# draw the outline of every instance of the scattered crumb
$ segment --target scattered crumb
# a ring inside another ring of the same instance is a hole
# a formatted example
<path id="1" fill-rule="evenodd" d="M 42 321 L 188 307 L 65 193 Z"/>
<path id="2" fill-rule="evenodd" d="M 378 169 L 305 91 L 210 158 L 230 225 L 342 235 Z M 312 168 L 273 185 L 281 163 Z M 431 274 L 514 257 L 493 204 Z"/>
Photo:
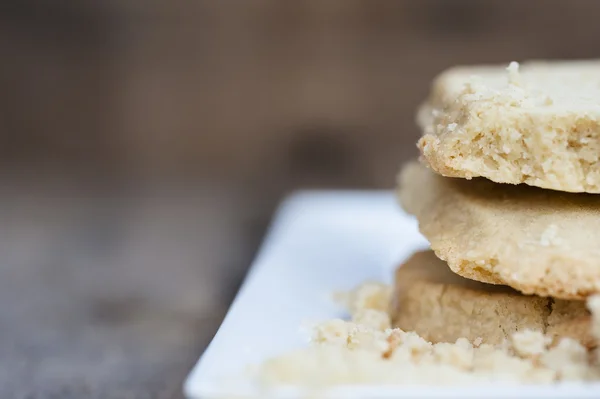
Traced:
<path id="1" fill-rule="evenodd" d="M 520 332 L 514 332 L 511 338 L 512 347 L 516 354 L 524 358 L 532 358 L 540 355 L 546 351 L 552 340 L 550 337 L 547 337 L 542 333 L 538 331 L 527 330 Z"/>
<path id="2" fill-rule="evenodd" d="M 361 324 L 369 327 L 381 330 L 389 329 L 392 327 L 391 322 L 389 315 L 385 312 L 379 310 L 369 309 L 364 309 L 356 311 L 352 316 L 352 321 L 355 323 Z"/>
<path id="3" fill-rule="evenodd" d="M 345 295 L 347 305 L 352 317 L 352 322 L 336 319 L 325 322 L 315 327 L 311 346 L 269 360 L 262 365 L 259 373 L 260 379 L 265 386 L 274 386 L 283 384 L 299 385 L 309 388 L 321 388 L 344 384 L 406 384 L 449 385 L 489 382 L 549 383 L 565 380 L 585 381 L 600 378 L 600 370 L 590 362 L 587 350 L 575 340 L 564 338 L 552 347 L 550 337 L 538 332 L 527 330 L 513 334 L 510 339 L 499 345 L 482 344 L 482 337 L 470 342 L 465 338 L 458 339 L 455 343 L 430 343 L 415 333 L 390 328 L 390 319 L 387 310 L 392 288 L 381 284 L 368 283 Z M 593 314 L 593 333 L 600 338 L 600 295 L 588 300 L 588 305 Z"/>
<path id="4" fill-rule="evenodd" d="M 336 300 L 346 307 L 353 315 L 359 311 L 368 309 L 387 312 L 393 290 L 391 286 L 385 284 L 373 282 L 368 282 L 349 292 L 336 293 L 335 296 Z"/>
<path id="5" fill-rule="evenodd" d="M 564 380 L 570 380 L 591 379 L 594 375 L 594 369 L 588 365 L 588 354 L 586 349 L 578 342 L 569 338 L 564 338 L 554 347 L 542 352 L 540 358 L 540 363 L 544 366 L 556 372 L 559 379 Z"/>
<path id="6" fill-rule="evenodd" d="M 509 64 L 509 66 L 505 69 L 507 69 L 508 75 L 508 80 L 509 84 L 517 86 L 520 86 L 521 83 L 520 78 L 519 67 L 519 63 L 514 61 Z"/>

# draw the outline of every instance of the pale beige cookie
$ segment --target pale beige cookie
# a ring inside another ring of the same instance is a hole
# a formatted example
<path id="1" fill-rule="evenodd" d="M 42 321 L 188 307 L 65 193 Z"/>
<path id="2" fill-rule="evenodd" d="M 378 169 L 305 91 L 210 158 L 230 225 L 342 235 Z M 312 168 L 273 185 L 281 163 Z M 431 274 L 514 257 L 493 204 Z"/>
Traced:
<path id="1" fill-rule="evenodd" d="M 530 62 L 520 66 L 516 63 L 500 66 L 458 67 L 445 71 L 435 79 L 429 98 L 419 111 L 417 120 L 424 132 L 418 144 L 423 159 L 435 171 L 445 176 L 469 178 L 482 176 L 500 183 L 522 183 L 560 191 L 600 193 L 600 61 Z"/>
<path id="2" fill-rule="evenodd" d="M 413 331 L 431 342 L 454 342 L 460 338 L 466 338 L 471 342 L 479 340 L 485 343 L 499 344 L 516 331 L 527 329 L 545 332 L 545 322 L 549 313 L 547 297 L 526 296 L 506 286 L 486 284 L 461 277 L 451 271 L 446 264 L 431 251 L 423 251 L 415 254 L 396 271 L 394 293 L 392 301 L 392 317 L 393 325 L 405 331 Z"/>
<path id="3" fill-rule="evenodd" d="M 568 194 L 521 185 L 517 186 L 497 184 L 485 179 L 466 180 L 441 177 L 416 162 L 406 166 L 399 178 L 399 197 L 404 209 L 416 216 L 421 232 L 429 241 L 437 256 L 446 261 L 453 272 L 468 278 L 488 283 L 508 285 L 524 293 L 567 299 L 581 299 L 600 290 L 600 197 L 587 194 Z"/>
<path id="4" fill-rule="evenodd" d="M 514 332 L 529 330 L 538 331 L 555 338 L 569 337 L 577 340 L 587 347 L 595 346 L 590 334 L 590 315 L 584 301 L 554 301 L 552 298 L 524 295 L 506 286 L 486 284 L 464 278 L 452 272 L 444 262 L 435 256 L 434 251 L 421 251 L 416 253 L 396 271 L 394 291 L 391 306 L 391 314 L 393 325 L 405 331 L 413 331 L 431 342 L 454 342 L 460 338 L 466 338 L 471 342 L 498 344 L 511 337 Z"/>

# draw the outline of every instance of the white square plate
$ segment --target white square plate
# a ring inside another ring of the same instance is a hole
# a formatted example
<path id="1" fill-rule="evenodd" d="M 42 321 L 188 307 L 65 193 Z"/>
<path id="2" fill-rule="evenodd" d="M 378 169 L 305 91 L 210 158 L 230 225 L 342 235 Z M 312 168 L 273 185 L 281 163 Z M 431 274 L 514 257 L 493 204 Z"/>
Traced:
<path id="1" fill-rule="evenodd" d="M 346 316 L 331 300 L 331 294 L 336 291 L 351 289 L 367 280 L 390 282 L 396 266 L 416 250 L 427 247 L 427 242 L 418 232 L 416 222 L 399 208 L 391 192 L 311 191 L 294 194 L 282 204 L 260 251 L 217 334 L 186 380 L 184 390 L 189 399 L 219 398 L 232 396 L 255 397 L 266 397 L 265 391 L 259 391 L 246 369 L 270 357 L 307 345 L 308 338 L 301 333 L 301 328 L 308 321 L 317 321 Z M 450 387 L 401 386 L 395 387 L 368 386 L 338 387 L 323 395 L 331 398 L 453 397 L 468 398 L 544 397 L 549 398 L 600 397 L 600 384 L 561 384 L 554 386 L 492 386 Z M 280 391 L 269 397 L 286 398 L 300 398 L 307 394 L 294 389 Z"/>

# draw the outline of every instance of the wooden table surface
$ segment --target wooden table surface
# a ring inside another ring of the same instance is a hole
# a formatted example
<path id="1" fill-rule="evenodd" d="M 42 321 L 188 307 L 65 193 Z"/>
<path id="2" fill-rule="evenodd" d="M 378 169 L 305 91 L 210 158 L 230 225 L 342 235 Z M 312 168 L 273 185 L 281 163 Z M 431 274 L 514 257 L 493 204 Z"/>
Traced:
<path id="1" fill-rule="evenodd" d="M 33 189 L 13 182 L 0 184 L 0 290 L 0 398 L 180 398 L 183 380 L 215 332 L 262 237 L 268 217 L 256 217 L 257 206 L 251 206 L 249 196 L 223 189 L 192 189 L 193 185 L 106 194 L 100 190 L 65 189 L 50 185 Z"/>

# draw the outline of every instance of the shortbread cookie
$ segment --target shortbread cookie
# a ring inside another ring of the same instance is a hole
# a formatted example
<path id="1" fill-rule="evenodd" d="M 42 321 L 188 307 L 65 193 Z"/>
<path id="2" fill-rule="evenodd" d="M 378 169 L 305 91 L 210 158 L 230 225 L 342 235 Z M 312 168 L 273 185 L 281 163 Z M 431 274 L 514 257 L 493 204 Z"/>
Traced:
<path id="1" fill-rule="evenodd" d="M 600 193 L 600 61 L 572 61 L 568 62 L 530 62 L 520 66 L 515 62 L 508 66 L 466 67 L 450 69 L 435 79 L 429 99 L 420 110 L 417 119 L 424 133 L 418 144 L 424 161 L 435 171 L 445 176 L 469 178 L 482 176 L 499 183 L 526 184 L 559 191 Z"/>
<path id="2" fill-rule="evenodd" d="M 507 286 L 487 284 L 464 278 L 452 272 L 444 262 L 435 256 L 434 251 L 422 251 L 415 254 L 396 271 L 394 292 L 391 305 L 391 315 L 394 326 L 406 331 L 413 331 L 431 342 L 454 342 L 460 338 L 466 338 L 471 342 L 499 344 L 516 332 L 528 330 L 538 331 L 555 338 L 569 337 L 577 340 L 587 347 L 593 346 L 594 342 L 590 333 L 590 315 L 584 301 L 555 301 L 551 298 L 525 295 Z"/>
<path id="3" fill-rule="evenodd" d="M 508 285 L 524 293 L 567 299 L 581 299 L 593 293 L 600 293 L 600 197 L 588 194 L 569 194 L 521 185 L 517 186 L 497 184 L 485 179 L 467 180 L 441 177 L 418 163 L 411 163 L 404 169 L 399 178 L 399 197 L 404 209 L 417 217 L 420 230 L 430 243 L 437 256 L 446 261 L 454 272 L 465 277 L 487 283 Z"/>
<path id="4" fill-rule="evenodd" d="M 523 295 L 507 286 L 486 284 L 461 277 L 451 271 L 446 264 L 431 251 L 423 251 L 415 254 L 403 265 L 396 272 L 391 314 L 394 326 L 406 331 L 413 331 L 431 342 L 453 342 L 462 337 L 466 338 L 471 342 L 478 340 L 497 345 L 516 331 L 528 329 L 545 332 L 545 320 L 548 315 L 548 298 Z"/>

